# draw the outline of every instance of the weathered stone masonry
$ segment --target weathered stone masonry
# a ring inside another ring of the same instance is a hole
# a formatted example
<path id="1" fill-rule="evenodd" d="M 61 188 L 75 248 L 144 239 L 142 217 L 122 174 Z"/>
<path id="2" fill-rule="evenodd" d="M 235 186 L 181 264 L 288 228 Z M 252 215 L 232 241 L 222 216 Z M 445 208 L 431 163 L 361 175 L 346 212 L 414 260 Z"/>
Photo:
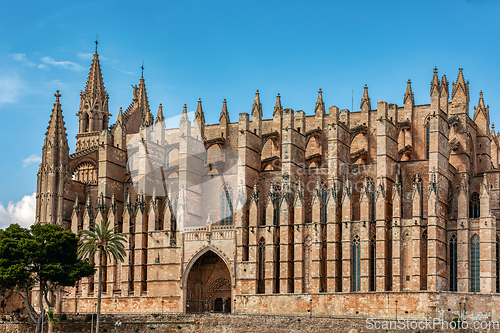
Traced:
<path id="1" fill-rule="evenodd" d="M 497 318 L 495 302 L 479 302 L 487 294 L 490 300 L 499 291 L 497 262 L 500 173 L 499 164 L 499 142 L 481 93 L 472 120 L 469 116 L 469 87 L 461 68 L 450 92 L 446 75 L 439 79 L 436 68 L 431 82 L 430 104 L 416 105 L 409 80 L 401 107 L 381 100 L 373 110 L 366 85 L 358 112 L 331 107 L 326 111 L 321 89 L 312 115 L 282 107 L 279 93 L 271 119 L 264 119 L 258 90 L 250 113 L 240 113 L 238 122 L 230 122 L 225 99 L 218 124 L 206 125 L 200 99 L 192 125 L 185 105 L 178 128 L 166 128 L 161 103 L 155 120 L 150 110 L 143 76 L 134 88 L 132 104 L 124 111 L 120 109 L 116 123 L 109 127 L 108 95 L 104 87 L 99 59 L 96 51 L 77 115 L 80 123 L 75 153 L 70 155 L 58 92 L 43 147 L 43 159 L 38 173 L 36 223 L 58 223 L 76 233 L 106 218 L 128 239 L 126 260 L 122 263 L 106 262 L 103 312 L 156 312 L 229 311 L 255 313 L 305 313 L 313 307 L 323 315 L 391 315 L 394 300 L 399 300 L 399 308 L 413 317 L 436 316 L 443 307 L 458 307 L 458 303 L 469 303 L 468 313 Z M 58 309 L 65 312 L 90 312 L 97 293 L 96 276 L 59 295 Z M 139 155 L 130 144 L 135 140 L 147 141 L 148 157 Z M 214 178 L 221 182 L 219 194 L 209 193 L 205 184 Z"/>

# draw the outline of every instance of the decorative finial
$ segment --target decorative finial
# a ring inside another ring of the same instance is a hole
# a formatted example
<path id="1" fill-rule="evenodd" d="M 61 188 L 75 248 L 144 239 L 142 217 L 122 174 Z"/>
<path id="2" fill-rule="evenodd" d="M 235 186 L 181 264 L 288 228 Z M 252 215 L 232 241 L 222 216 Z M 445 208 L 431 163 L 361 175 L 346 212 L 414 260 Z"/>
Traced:
<path id="1" fill-rule="evenodd" d="M 257 95 L 259 92 L 258 88 L 256 91 Z"/>
<path id="2" fill-rule="evenodd" d="M 434 73 L 438 74 L 437 73 L 437 66 L 435 66 L 434 71 Z"/>
<path id="3" fill-rule="evenodd" d="M 98 35 L 97 33 L 95 42 L 96 46 L 95 49 L 95 53 L 97 53 L 98 45 Z"/>
<path id="4" fill-rule="evenodd" d="M 463 68 L 459 68 L 459 72 L 462 72 L 463 70 Z"/>
<path id="5" fill-rule="evenodd" d="M 322 89 L 320 87 L 319 89 L 319 93 L 322 93 Z"/>
<path id="6" fill-rule="evenodd" d="M 408 79 L 408 83 L 411 83 L 411 81 L 412 80 Z"/>
<path id="7" fill-rule="evenodd" d="M 141 77 L 143 77 L 144 69 L 144 59 L 141 67 Z"/>
<path id="8" fill-rule="evenodd" d="M 57 89 L 56 94 L 53 95 L 56 97 L 56 102 L 59 102 L 59 97 L 61 97 L 60 93 L 59 95 L 59 89 L 58 91 Z"/>

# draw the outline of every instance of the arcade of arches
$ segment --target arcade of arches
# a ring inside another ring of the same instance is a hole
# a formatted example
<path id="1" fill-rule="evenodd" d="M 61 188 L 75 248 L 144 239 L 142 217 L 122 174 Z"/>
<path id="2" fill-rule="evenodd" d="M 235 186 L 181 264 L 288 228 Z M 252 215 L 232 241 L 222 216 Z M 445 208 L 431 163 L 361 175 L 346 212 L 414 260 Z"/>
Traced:
<path id="1" fill-rule="evenodd" d="M 188 275 L 186 303 L 186 312 L 231 312 L 231 279 L 228 267 L 222 259 L 214 252 L 208 251 L 199 258 L 193 265 Z"/>

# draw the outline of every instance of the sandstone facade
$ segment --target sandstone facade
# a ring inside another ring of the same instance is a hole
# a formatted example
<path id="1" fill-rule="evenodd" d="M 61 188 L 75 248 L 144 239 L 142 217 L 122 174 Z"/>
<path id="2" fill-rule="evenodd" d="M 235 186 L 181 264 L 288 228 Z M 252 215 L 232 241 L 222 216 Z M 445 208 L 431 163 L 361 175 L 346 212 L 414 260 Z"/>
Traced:
<path id="1" fill-rule="evenodd" d="M 96 51 L 77 115 L 80 123 L 75 152 L 70 155 L 58 92 L 43 147 L 43 157 L 38 174 L 36 223 L 58 223 L 77 233 L 102 219 L 107 219 L 128 238 L 126 261 L 105 263 L 103 312 L 171 312 L 226 311 L 250 313 L 305 314 L 313 308 L 322 315 L 391 316 L 393 307 L 398 305 L 404 315 L 422 317 L 437 315 L 440 308 L 467 305 L 467 312 L 488 317 L 497 313 L 491 299 L 499 291 L 497 219 L 500 213 L 499 142 L 481 93 L 472 120 L 469 115 L 470 94 L 461 68 L 450 90 L 446 75 L 439 79 L 436 68 L 431 82 L 430 104 L 416 105 L 409 80 L 401 106 L 380 100 L 373 110 L 366 85 L 358 112 L 325 106 L 321 89 L 312 115 L 282 107 L 279 93 L 271 119 L 264 119 L 258 90 L 250 113 L 240 113 L 238 122 L 230 122 L 225 100 L 218 124 L 206 125 L 200 99 L 191 124 L 185 105 L 180 121 L 172 129 L 165 120 L 161 104 L 155 120 L 149 106 L 144 77 L 133 88 L 133 101 L 124 112 L 120 108 L 116 124 L 109 125 L 108 95 L 104 87 L 99 59 Z M 58 308 L 64 312 L 90 312 L 97 298 L 96 276 L 59 295 Z"/>

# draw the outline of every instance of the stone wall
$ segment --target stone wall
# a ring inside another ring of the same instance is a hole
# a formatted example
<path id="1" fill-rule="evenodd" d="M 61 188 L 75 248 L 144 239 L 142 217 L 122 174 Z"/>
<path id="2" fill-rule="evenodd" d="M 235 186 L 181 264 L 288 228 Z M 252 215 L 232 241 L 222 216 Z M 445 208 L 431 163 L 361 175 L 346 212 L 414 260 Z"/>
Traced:
<path id="1" fill-rule="evenodd" d="M 297 316 L 271 316 L 249 315 L 229 315 L 209 313 L 203 314 L 181 315 L 155 315 L 141 316 L 123 315 L 117 316 L 107 315 L 101 316 L 101 332 L 116 332 L 114 323 L 118 321 L 123 322 L 118 331 L 124 333 L 147 332 L 161 333 L 174 332 L 193 332 L 216 333 L 222 332 L 229 333 L 249 332 L 256 333 L 296 333 L 310 331 L 313 327 L 315 332 L 344 332 L 348 333 L 367 332 L 387 332 L 387 329 L 368 329 L 368 322 L 364 319 Z M 88 316 L 68 316 L 67 321 L 62 321 L 54 326 L 54 333 L 85 333 L 90 331 L 92 319 Z M 11 320 L 10 317 L 0 322 L 0 333 L 21 333 L 34 331 L 34 326 L 27 323 L 27 318 Z M 422 333 L 438 332 L 456 332 L 456 330 L 445 329 L 417 330 Z M 414 332 L 415 330 L 402 329 L 397 332 Z M 462 330 L 468 332 L 473 332 L 473 330 Z M 46 333 L 47 325 L 44 330 Z"/>

